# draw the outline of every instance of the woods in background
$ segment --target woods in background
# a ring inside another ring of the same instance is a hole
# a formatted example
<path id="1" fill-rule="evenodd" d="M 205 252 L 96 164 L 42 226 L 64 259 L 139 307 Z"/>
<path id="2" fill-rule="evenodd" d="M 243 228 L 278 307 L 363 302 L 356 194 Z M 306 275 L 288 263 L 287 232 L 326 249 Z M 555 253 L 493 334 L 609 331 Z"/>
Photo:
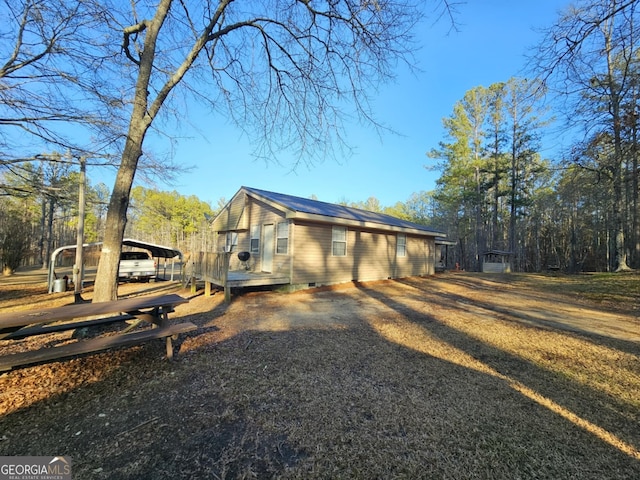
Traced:
<path id="1" fill-rule="evenodd" d="M 14 169 L 2 177 L 3 200 L 0 204 L 0 262 L 6 275 L 21 266 L 37 266 L 48 267 L 48 261 L 53 250 L 64 245 L 75 245 L 78 209 L 78 174 L 70 165 L 45 163 L 35 168 L 30 162 L 24 169 Z M 184 252 L 207 251 L 211 240 L 209 221 L 215 214 L 215 210 L 207 203 L 194 196 L 184 196 L 174 191 L 166 192 L 135 186 L 129 211 L 126 236 L 148 242 L 177 248 Z M 85 216 L 85 243 L 101 242 L 104 234 L 106 209 L 108 202 L 108 188 L 101 183 L 87 188 L 87 202 Z M 60 168 L 44 173 L 56 165 Z M 96 262 L 98 257 L 92 258 L 86 262 Z"/>
<path id="2" fill-rule="evenodd" d="M 586 270 L 623 271 L 640 266 L 640 249 L 638 139 L 638 100 L 640 81 L 637 0 L 580 1 L 565 10 L 548 30 L 539 46 L 530 56 L 533 81 L 516 79 L 470 90 L 454 107 L 453 114 L 444 120 L 445 140 L 428 155 L 441 161 L 437 167 L 442 173 L 434 195 L 439 222 L 458 243 L 456 258 L 466 268 L 478 270 L 482 252 L 490 248 L 511 252 L 515 271 L 540 271 L 551 266 L 571 272 Z M 552 104 L 557 120 L 554 128 L 549 125 L 544 106 Z M 543 151 L 543 138 L 547 144 Z"/>

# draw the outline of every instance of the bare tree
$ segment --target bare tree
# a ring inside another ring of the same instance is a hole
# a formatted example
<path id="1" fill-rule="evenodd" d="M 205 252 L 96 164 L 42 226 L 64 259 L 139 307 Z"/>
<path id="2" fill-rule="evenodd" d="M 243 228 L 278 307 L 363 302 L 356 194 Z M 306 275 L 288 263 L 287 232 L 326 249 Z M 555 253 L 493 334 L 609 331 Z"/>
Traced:
<path id="1" fill-rule="evenodd" d="M 412 39 L 411 30 L 420 17 L 420 3 L 411 6 L 410 0 L 331 0 L 318 2 L 306 0 L 266 0 L 254 2 L 224 0 L 183 3 L 170 0 L 160 0 L 155 7 L 136 1 L 126 15 L 113 8 L 105 21 L 122 35 L 122 55 L 128 61 L 121 70 L 130 74 L 133 81 L 132 104 L 126 139 L 107 214 L 105 237 L 95 285 L 94 301 L 109 301 L 117 296 L 117 271 L 130 193 L 147 134 L 167 101 L 176 98 L 176 87 L 183 85 L 182 91 L 195 96 L 245 129 L 257 146 L 257 154 L 269 159 L 282 149 L 293 151 L 299 163 L 329 155 L 332 147 L 343 145 L 342 122 L 355 116 L 375 124 L 368 101 L 379 80 L 392 77 L 398 62 L 411 63 Z M 448 12 L 449 5 L 444 1 L 438 3 Z"/>
<path id="2" fill-rule="evenodd" d="M 96 43 L 96 31 L 101 27 L 102 7 L 91 0 L 49 2 L 45 0 L 0 0 L 0 111 L 0 166 L 39 159 L 35 153 L 55 148 L 64 151 L 86 151 L 92 148 L 103 150 L 104 145 L 89 147 L 91 134 L 98 133 L 103 142 L 111 142 L 117 135 L 109 106 L 114 100 L 106 98 L 105 82 L 99 76 L 99 66 L 104 59 L 97 53 L 103 51 Z"/>
<path id="3" fill-rule="evenodd" d="M 631 91 L 632 84 L 630 75 L 637 60 L 638 14 L 636 10 L 638 0 L 589 0 L 579 2 L 564 13 L 555 26 L 548 30 L 546 38 L 539 49 L 536 64 L 546 82 L 565 98 L 569 107 L 570 128 L 575 129 L 581 122 L 586 139 L 597 136 L 599 132 L 606 132 L 612 139 L 611 153 L 603 165 L 613 182 L 614 201 L 613 205 L 616 270 L 628 270 L 626 255 L 624 187 L 623 182 L 625 159 L 622 136 L 624 124 L 622 107 Z"/>

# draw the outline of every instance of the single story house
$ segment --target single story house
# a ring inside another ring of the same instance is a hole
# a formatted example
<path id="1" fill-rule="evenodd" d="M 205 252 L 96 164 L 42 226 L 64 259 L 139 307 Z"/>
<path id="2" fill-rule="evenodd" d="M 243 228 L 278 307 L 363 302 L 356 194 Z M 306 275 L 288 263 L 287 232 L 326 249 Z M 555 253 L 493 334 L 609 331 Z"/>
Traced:
<path id="1" fill-rule="evenodd" d="M 436 259 L 435 238 L 443 238 L 443 233 L 421 225 L 380 213 L 242 186 L 212 221 L 215 255 L 219 256 L 226 252 L 229 277 L 222 282 L 219 274 L 202 275 L 205 280 L 220 285 L 238 286 L 284 284 L 300 286 L 317 286 L 353 281 L 364 281 L 434 274 Z M 220 271 L 209 268 L 209 272 Z"/>

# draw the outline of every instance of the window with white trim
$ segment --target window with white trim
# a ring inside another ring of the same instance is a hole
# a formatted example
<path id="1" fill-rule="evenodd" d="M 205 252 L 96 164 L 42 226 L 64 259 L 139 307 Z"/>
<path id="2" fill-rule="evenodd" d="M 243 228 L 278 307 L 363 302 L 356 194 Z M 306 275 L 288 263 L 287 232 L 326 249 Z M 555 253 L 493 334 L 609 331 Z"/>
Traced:
<path id="1" fill-rule="evenodd" d="M 276 247 L 276 254 L 288 254 L 289 227 L 289 222 L 282 222 L 277 224 Z"/>
<path id="2" fill-rule="evenodd" d="M 406 243 L 407 239 L 406 234 L 397 234 L 397 252 L 396 252 L 398 257 L 405 257 L 406 255 Z"/>
<path id="3" fill-rule="evenodd" d="M 259 254 L 260 242 L 260 225 L 252 225 L 250 232 L 250 253 L 255 254 Z"/>
<path id="4" fill-rule="evenodd" d="M 332 226 L 332 256 L 346 256 L 347 248 L 347 227 L 342 227 Z"/>

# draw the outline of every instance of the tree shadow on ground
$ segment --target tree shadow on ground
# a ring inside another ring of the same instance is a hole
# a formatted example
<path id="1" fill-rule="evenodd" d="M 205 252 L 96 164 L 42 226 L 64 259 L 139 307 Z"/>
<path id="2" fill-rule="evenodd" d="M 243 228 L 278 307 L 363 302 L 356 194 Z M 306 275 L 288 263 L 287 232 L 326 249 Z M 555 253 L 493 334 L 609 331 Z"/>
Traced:
<path id="1" fill-rule="evenodd" d="M 596 435 L 609 433 L 630 445 L 637 456 L 640 449 L 640 439 L 637 431 L 638 409 L 636 405 L 621 401 L 608 394 L 572 380 L 566 376 L 541 367 L 532 362 L 492 346 L 451 327 L 434 317 L 408 307 L 406 303 L 397 301 L 391 296 L 380 291 L 364 288 L 362 292 L 402 315 L 425 330 L 430 335 L 463 352 L 506 378 L 514 380 L 576 415 L 574 423 Z M 594 338 L 612 348 L 636 354 L 639 346 L 632 342 L 626 342 L 590 334 L 587 338 Z M 428 303 L 450 307 L 449 298 L 428 295 Z M 414 301 L 426 301 L 426 296 L 415 294 Z M 418 288 L 414 282 L 408 282 L 411 287 Z"/>

